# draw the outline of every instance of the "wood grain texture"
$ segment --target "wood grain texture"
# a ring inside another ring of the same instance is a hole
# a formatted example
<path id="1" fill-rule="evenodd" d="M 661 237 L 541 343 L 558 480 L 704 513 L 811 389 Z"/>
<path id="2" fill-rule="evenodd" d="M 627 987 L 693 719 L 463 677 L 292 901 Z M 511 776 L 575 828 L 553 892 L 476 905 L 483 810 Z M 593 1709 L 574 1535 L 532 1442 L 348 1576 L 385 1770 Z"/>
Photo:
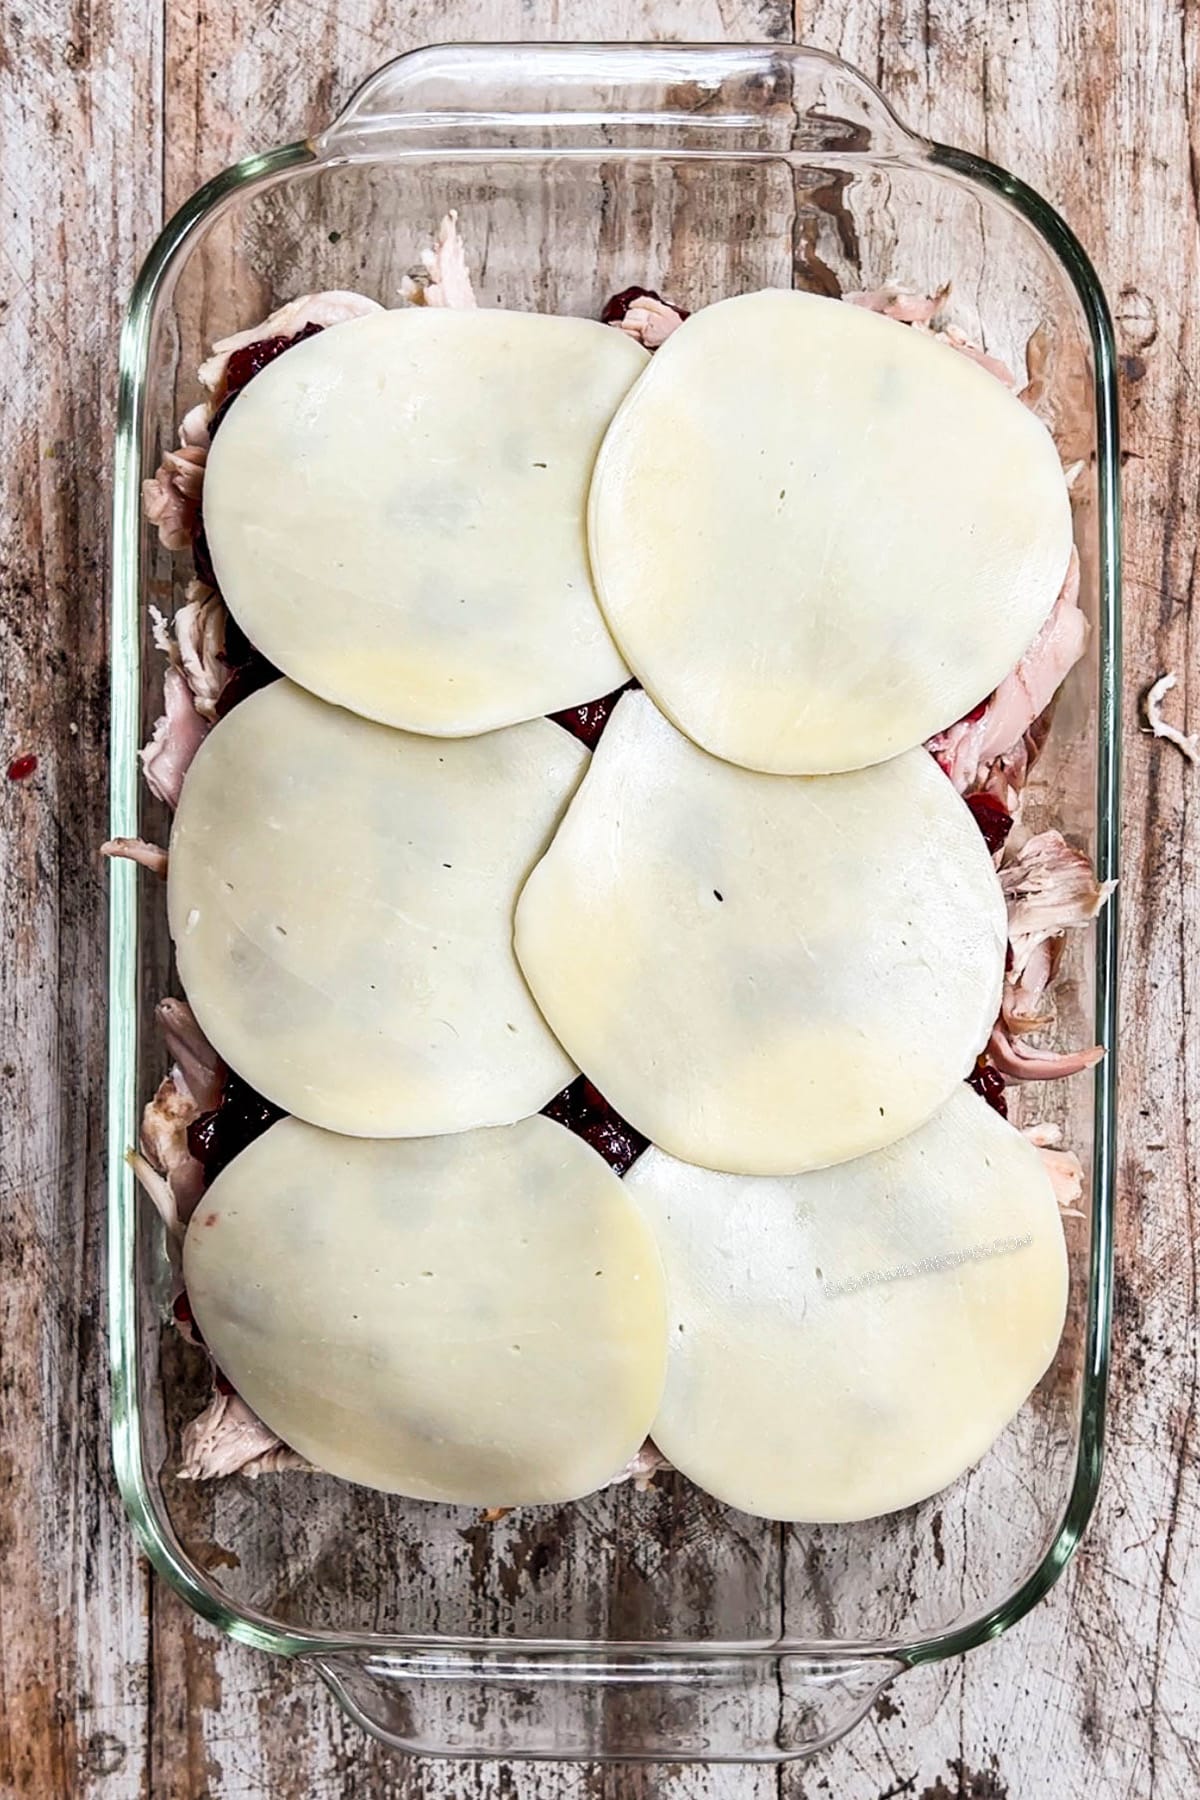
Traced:
<path id="1" fill-rule="evenodd" d="M 0 1794 L 201 1800 L 527 1796 L 529 1800 L 817 1799 L 1026 1800 L 1035 1795 L 1192 1796 L 1200 1778 L 1200 1503 L 1196 1433 L 1197 1044 L 1192 986 L 1198 962 L 1193 772 L 1174 752 L 1138 733 L 1135 693 L 1167 667 L 1180 673 L 1179 716 L 1200 724 L 1200 652 L 1189 624 L 1197 555 L 1200 244 L 1200 11 L 1183 0 L 811 0 L 709 0 L 272 0 L 166 0 L 166 6 L 16 0 L 0 23 L 0 344 L 5 352 L 5 456 L 0 465 L 0 765 L 28 750 L 41 760 L 30 780 L 0 787 L 0 1525 Z M 399 1761 L 365 1742 L 311 1677 L 220 1639 L 197 1623 L 135 1556 L 110 1484 L 102 1343 L 100 1143 L 102 898 L 92 852 L 104 823 L 104 557 L 116 322 L 135 269 L 163 213 L 233 157 L 313 130 L 383 57 L 432 38 L 790 38 L 794 35 L 862 66 L 915 126 L 1012 166 L 1060 205 L 1094 255 L 1117 315 L 1125 395 L 1127 730 L 1118 1325 L 1107 1481 L 1091 1535 L 1057 1590 L 1014 1633 L 958 1664 L 907 1675 L 853 1737 L 823 1757 L 782 1771 L 469 1766 Z"/>
<path id="2" fill-rule="evenodd" d="M 147 1587 L 112 1486 L 107 1443 L 102 1266 L 103 883 L 97 879 L 96 833 L 105 811 L 107 446 L 113 432 L 115 344 L 123 296 L 157 228 L 160 196 L 161 19 L 134 6 L 64 11 L 16 0 L 0 21 L 0 324 L 5 452 L 0 462 L 0 1020 L 0 1793 L 64 1795 L 97 1783 L 116 1800 L 141 1792 L 147 1715 Z M 21 783 L 2 779 L 12 757 L 37 756 L 37 770 Z"/>

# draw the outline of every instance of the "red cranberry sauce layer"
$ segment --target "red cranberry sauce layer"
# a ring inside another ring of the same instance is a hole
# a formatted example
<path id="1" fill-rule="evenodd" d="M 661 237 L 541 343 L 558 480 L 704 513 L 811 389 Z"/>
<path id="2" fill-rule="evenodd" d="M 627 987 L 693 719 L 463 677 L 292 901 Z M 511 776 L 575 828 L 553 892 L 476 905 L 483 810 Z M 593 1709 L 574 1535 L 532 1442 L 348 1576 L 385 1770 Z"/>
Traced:
<path id="1" fill-rule="evenodd" d="M 324 327 L 310 322 L 294 334 L 269 336 L 234 350 L 229 355 L 226 365 L 223 392 L 223 401 L 247 385 L 249 381 L 271 362 L 293 345 L 320 333 Z"/>
<path id="2" fill-rule="evenodd" d="M 619 1116 L 585 1075 L 581 1075 L 542 1109 L 544 1115 L 562 1124 L 589 1144 L 622 1177 L 648 1146 L 649 1140 Z"/>
<path id="3" fill-rule="evenodd" d="M 226 1076 L 221 1098 L 216 1108 L 199 1116 L 188 1126 L 187 1139 L 189 1152 L 204 1168 L 206 1181 L 211 1183 L 238 1154 L 285 1114 L 283 1109 L 268 1101 L 231 1070 Z"/>
<path id="4" fill-rule="evenodd" d="M 231 673 L 217 700 L 216 709 L 218 718 L 224 717 L 239 702 L 280 677 L 281 671 L 262 654 L 246 637 L 232 615 L 227 614 L 223 659 L 230 669 Z"/>
<path id="5" fill-rule="evenodd" d="M 967 1078 L 967 1082 L 1003 1119 L 1008 1117 L 1004 1080 L 997 1069 L 989 1063 L 985 1055 L 981 1055 L 977 1060 L 975 1068 Z"/>
<path id="6" fill-rule="evenodd" d="M 611 693 L 598 699 L 548 715 L 550 719 L 581 741 L 590 749 L 595 748 L 606 726 L 612 711 L 621 696 L 640 687 L 640 683 L 635 678 Z"/>
<path id="7" fill-rule="evenodd" d="M 202 1164 L 207 1182 L 211 1183 L 236 1156 L 285 1114 L 282 1109 L 264 1098 L 238 1075 L 228 1072 L 218 1107 L 201 1115 L 187 1128 L 188 1151 Z M 545 1105 L 543 1112 L 588 1142 L 619 1175 L 623 1175 L 648 1145 L 648 1140 L 620 1117 L 588 1079 L 582 1075 Z"/>
<path id="8" fill-rule="evenodd" d="M 985 791 L 966 795 L 966 802 L 983 836 L 988 849 L 994 855 L 1002 849 L 1012 828 L 1013 818 L 1001 801 L 995 796 Z"/>

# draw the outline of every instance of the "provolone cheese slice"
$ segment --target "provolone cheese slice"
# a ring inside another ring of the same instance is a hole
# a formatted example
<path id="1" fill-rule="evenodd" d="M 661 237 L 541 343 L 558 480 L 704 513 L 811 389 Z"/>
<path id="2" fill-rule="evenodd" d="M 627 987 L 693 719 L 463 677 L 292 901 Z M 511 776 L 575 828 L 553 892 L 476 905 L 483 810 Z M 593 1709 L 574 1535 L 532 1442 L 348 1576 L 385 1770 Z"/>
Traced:
<path id="1" fill-rule="evenodd" d="M 221 1056 L 252 1085 L 291 1113 L 337 1131 L 376 1136 L 420 1135 L 512 1121 L 537 1110 L 570 1079 L 574 1070 L 529 996 L 511 947 L 513 911 L 522 882 L 548 842 L 588 755 L 578 743 L 550 721 L 536 720 L 479 737 L 450 741 L 407 734 L 358 718 L 282 680 L 243 701 L 206 738 L 189 769 L 171 836 L 168 905 L 180 976 L 198 1021 Z"/>
<path id="2" fill-rule="evenodd" d="M 315 693 L 382 722 L 437 735 L 465 735 L 568 707 L 613 690 L 629 675 L 595 602 L 586 547 L 586 500 L 593 460 L 615 408 L 648 359 L 625 334 L 583 319 L 487 310 L 461 311 L 413 307 L 351 321 L 290 348 L 239 394 L 215 435 L 205 474 L 204 528 L 221 591 L 248 637 L 287 674 Z"/>
<path id="3" fill-rule="evenodd" d="M 666 1270 L 669 1314 L 667 1383 L 652 1435 L 671 1463 L 709 1492 L 744 1511 L 778 1519 L 826 1522 L 865 1519 L 912 1504 L 943 1488 L 983 1455 L 1047 1369 L 1061 1335 L 1067 1294 L 1067 1257 L 1053 1189 L 1035 1149 L 964 1085 L 926 1125 L 893 1146 L 833 1169 L 782 1179 L 746 1178 L 699 1170 L 651 1148 L 634 1166 L 625 1182 L 657 1238 Z"/>
<path id="4" fill-rule="evenodd" d="M 619 701 L 568 814 L 520 897 L 516 923 L 516 950 L 532 991 L 555 1034 L 617 1111 L 655 1143 L 692 1162 L 738 1173 L 787 1173 L 844 1160 L 894 1140 L 928 1118 L 970 1069 L 999 1012 L 1006 939 L 1005 905 L 990 857 L 968 809 L 923 748 L 871 769 L 826 777 L 778 777 L 754 773 L 709 756 L 676 731 L 643 693 Z"/>
<path id="5" fill-rule="evenodd" d="M 291 1119 L 282 1121 L 238 1156 L 212 1185 L 190 1221 L 183 1267 L 191 1308 L 217 1364 L 256 1413 L 290 1445 L 335 1476 L 419 1498 L 487 1505 L 566 1501 L 593 1490 L 619 1470 L 642 1442 L 661 1394 L 665 1359 L 664 1286 L 654 1240 L 616 1177 L 584 1142 L 543 1117 L 511 1126 L 433 1139 L 370 1141 L 342 1138 Z"/>
<path id="6" fill-rule="evenodd" d="M 589 511 L 593 566 L 603 609 L 629 665 L 676 723 L 706 749 L 746 766 L 778 772 L 827 772 L 868 765 L 910 748 L 963 715 L 1010 671 L 1050 611 L 1067 569 L 1072 537 L 1068 494 L 1053 443 L 1044 426 L 989 373 L 930 337 L 863 309 L 801 293 L 766 291 L 710 305 L 673 333 L 617 414 L 597 463 Z"/>

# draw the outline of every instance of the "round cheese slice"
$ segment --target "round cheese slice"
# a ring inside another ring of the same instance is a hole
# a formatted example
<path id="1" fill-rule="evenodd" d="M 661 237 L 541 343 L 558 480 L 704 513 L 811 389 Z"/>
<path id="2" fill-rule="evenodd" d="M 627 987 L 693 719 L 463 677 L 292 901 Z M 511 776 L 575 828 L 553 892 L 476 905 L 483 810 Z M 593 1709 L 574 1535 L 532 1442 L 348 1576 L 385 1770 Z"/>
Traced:
<path id="1" fill-rule="evenodd" d="M 651 1148 L 624 1182 L 658 1240 L 667 1276 L 668 1378 L 652 1436 L 664 1455 L 692 1480 L 729 1505 L 766 1517 L 815 1523 L 860 1520 L 906 1507 L 940 1490 L 982 1457 L 1048 1368 L 1064 1323 L 1068 1277 L 1065 1245 L 1053 1189 L 1036 1150 L 963 1084 L 931 1121 L 895 1145 L 835 1168 L 788 1178 L 746 1178 L 700 1170 Z"/>
<path id="2" fill-rule="evenodd" d="M 661 1148 L 710 1168 L 757 1174 L 791 1173 L 857 1156 L 900 1137 L 929 1117 L 973 1066 L 999 1010 L 1006 941 L 1005 903 L 987 849 L 967 807 L 923 748 L 868 770 L 821 778 L 764 776 L 712 758 L 675 730 L 643 693 L 621 699 L 552 845 L 529 879 L 516 909 L 516 950 L 533 994 L 555 1034 L 617 1111 Z"/>
<path id="3" fill-rule="evenodd" d="M 539 1109 L 575 1072 L 529 996 L 512 950 L 513 909 L 522 884 L 550 838 L 588 757 L 581 745 L 550 721 L 536 720 L 473 739 L 437 741 L 364 721 L 281 680 L 240 703 L 207 737 L 189 768 L 170 841 L 168 906 L 180 977 L 198 1021 L 221 1056 L 248 1082 L 287 1111 L 333 1130 L 371 1136 L 423 1135 L 509 1122 Z"/>
<path id="4" fill-rule="evenodd" d="M 619 411 L 604 442 L 592 485 L 590 523 L 593 566 L 602 606 L 629 665 L 673 720 L 707 750 L 749 767 L 784 773 L 827 772 L 870 765 L 914 746 L 969 711 L 1011 670 L 1046 618 L 1064 580 L 1072 543 L 1068 491 L 1046 427 L 992 375 L 930 336 L 855 306 L 796 292 L 765 291 L 710 305 L 673 333 Z"/>
<path id="5" fill-rule="evenodd" d="M 567 1501 L 596 1489 L 620 1470 L 642 1442 L 661 1395 L 665 1361 L 665 1305 L 661 1267 L 652 1235 L 603 1159 L 563 1128 L 537 1115 L 512 1126 L 432 1139 L 363 1141 L 336 1136 L 292 1119 L 281 1121 L 237 1157 L 215 1181 L 192 1218 L 184 1248 L 184 1273 L 191 1309 L 219 1367 L 270 1428 L 319 1467 L 343 1478 L 418 1498 L 482 1505 Z"/>
<path id="6" fill-rule="evenodd" d="M 413 307 L 355 319 L 294 346 L 239 393 L 214 438 L 205 474 L 203 523 L 221 592 L 248 637 L 288 675 L 320 696 L 387 723 L 434 735 L 468 735 L 568 707 L 607 693 L 629 677 L 595 601 L 586 547 L 586 496 L 595 455 L 614 410 L 649 358 L 625 335 L 588 320 L 488 310 L 463 311 Z"/>

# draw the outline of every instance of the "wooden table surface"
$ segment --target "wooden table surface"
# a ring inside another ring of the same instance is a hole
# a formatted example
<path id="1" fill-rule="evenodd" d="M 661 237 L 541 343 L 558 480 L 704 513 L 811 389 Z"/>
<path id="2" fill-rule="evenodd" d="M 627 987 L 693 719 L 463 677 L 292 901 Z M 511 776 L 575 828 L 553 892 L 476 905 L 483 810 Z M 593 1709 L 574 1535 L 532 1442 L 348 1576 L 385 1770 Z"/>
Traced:
<path id="1" fill-rule="evenodd" d="M 1180 673 L 1179 715 L 1200 726 L 1200 634 L 1190 632 L 1189 605 L 1199 552 L 1200 7 L 1187 0 L 790 0 L 168 0 L 11 0 L 0 20 L 0 335 L 4 391 L 0 494 L 0 769 L 21 752 L 39 757 L 35 775 L 0 784 L 0 1788 L 4 1795 L 233 1800 L 241 1796 L 717 1796 L 1026 1800 L 1032 1795 L 1194 1796 L 1200 1783 L 1200 1549 L 1194 1193 L 1200 1192 L 1200 1035 L 1186 1032 L 1197 969 L 1196 771 L 1136 728 L 1135 695 L 1162 669 Z M 380 60 L 431 38 L 590 37 L 800 40 L 839 52 L 876 79 L 910 123 L 1011 166 L 1060 206 L 1094 256 L 1116 313 L 1124 383 L 1127 681 L 1121 1153 L 1116 1364 L 1105 1491 L 1088 1539 L 1056 1591 L 1015 1632 L 957 1664 L 909 1674 L 849 1740 L 817 1760 L 781 1771 L 469 1767 L 394 1759 L 358 1735 L 311 1677 L 217 1638 L 154 1578 L 134 1549 L 110 1479 L 102 1292 L 103 885 L 95 865 L 105 814 L 107 525 L 118 319 L 136 270 L 165 215 L 222 165 L 315 128 Z"/>

